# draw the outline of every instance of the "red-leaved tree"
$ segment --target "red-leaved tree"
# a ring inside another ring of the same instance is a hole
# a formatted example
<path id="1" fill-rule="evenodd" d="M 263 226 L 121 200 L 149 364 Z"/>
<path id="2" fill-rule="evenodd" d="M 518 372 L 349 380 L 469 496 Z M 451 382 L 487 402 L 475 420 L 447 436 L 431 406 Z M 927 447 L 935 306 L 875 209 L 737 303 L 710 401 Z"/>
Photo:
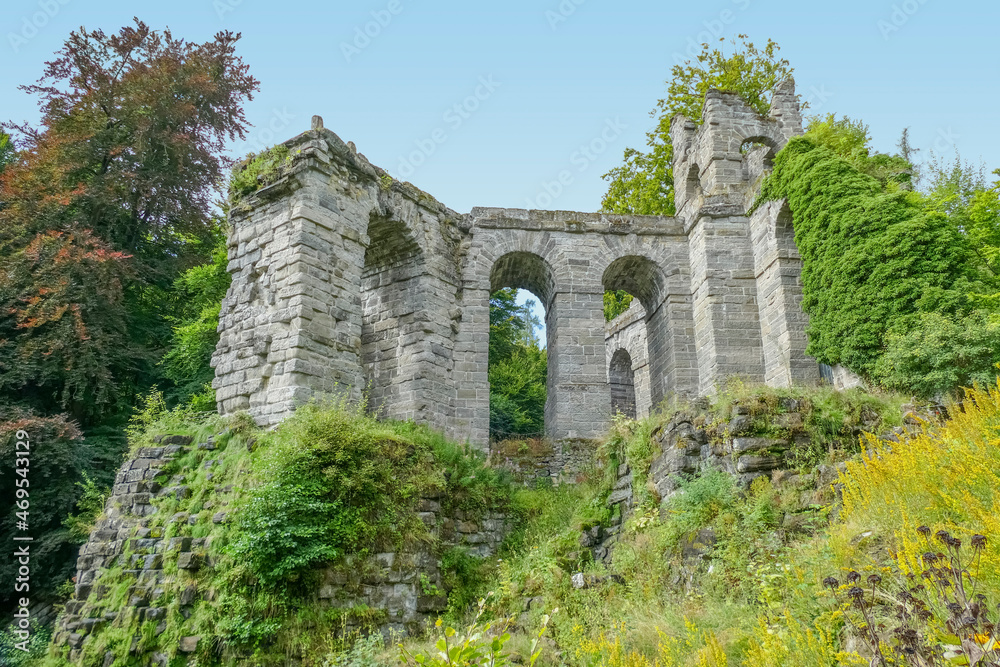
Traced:
<path id="1" fill-rule="evenodd" d="M 201 45 L 174 38 L 168 30 L 156 32 L 137 19 L 114 35 L 82 29 L 73 32 L 36 84 L 21 88 L 38 98 L 42 116 L 40 127 L 7 124 L 20 135 L 17 155 L 0 176 L 0 400 L 28 405 L 48 412 L 66 410 L 86 422 L 115 407 L 159 356 L 156 346 L 170 329 L 160 311 L 162 296 L 180 271 L 202 258 L 215 230 L 212 203 L 229 163 L 222 153 L 226 141 L 244 137 L 248 126 L 242 106 L 260 86 L 234 51 L 240 35 L 226 31 Z"/>

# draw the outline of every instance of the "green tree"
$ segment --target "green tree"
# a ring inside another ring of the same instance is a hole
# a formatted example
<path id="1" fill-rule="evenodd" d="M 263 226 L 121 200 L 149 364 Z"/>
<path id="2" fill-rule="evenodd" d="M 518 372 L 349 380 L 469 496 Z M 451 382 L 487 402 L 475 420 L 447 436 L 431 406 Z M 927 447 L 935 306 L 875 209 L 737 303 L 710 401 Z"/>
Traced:
<path id="1" fill-rule="evenodd" d="M 4 204 L 0 211 L 0 253 L 6 267 L 0 274 L 0 400 L 30 405 L 47 414 L 65 409 L 89 426 L 127 407 L 133 394 L 158 378 L 157 363 L 172 333 L 163 305 L 179 272 L 206 259 L 217 231 L 211 204 L 229 162 L 221 155 L 226 141 L 247 136 L 243 104 L 259 86 L 235 51 L 239 35 L 223 31 L 204 44 L 189 43 L 137 22 L 115 34 L 80 29 L 72 34 L 36 84 L 22 88 L 38 98 L 42 114 L 41 129 L 20 125 L 19 157 L 0 174 Z"/>
<path id="2" fill-rule="evenodd" d="M 924 398 L 943 398 L 960 387 L 991 386 L 995 383 L 998 371 L 996 366 L 1000 361 L 1000 316 L 979 309 L 962 318 L 934 313 L 922 313 L 918 321 L 909 327 L 888 332 L 886 343 L 886 352 L 877 360 L 875 373 L 881 384 L 889 388 L 912 392 Z"/>
<path id="3" fill-rule="evenodd" d="M 969 202 L 965 231 L 988 279 L 995 283 L 1000 277 L 1000 179 L 991 188 L 979 190 L 973 194 Z M 990 304 L 991 310 L 1000 310 L 1000 303 Z M 995 170 L 995 174 L 1000 177 L 1000 170 Z"/>
<path id="4" fill-rule="evenodd" d="M 633 300 L 633 296 L 623 290 L 605 292 L 604 297 L 604 310 L 605 320 L 609 322 L 628 310 Z"/>
<path id="5" fill-rule="evenodd" d="M 728 56 L 722 48 L 711 48 L 709 44 L 702 44 L 702 52 L 693 60 L 672 68 L 666 97 L 658 101 L 651 115 L 658 118 L 655 128 L 647 133 L 647 152 L 629 148 L 625 150 L 622 165 L 611 170 L 602 177 L 610 184 L 602 202 L 603 210 L 616 213 L 671 215 L 675 213 L 672 167 L 673 149 L 669 132 L 671 119 L 679 113 L 700 124 L 705 97 L 709 89 L 721 89 L 739 94 L 751 108 L 765 116 L 769 110 L 771 92 L 794 72 L 787 61 L 778 56 L 780 47 L 771 39 L 760 49 L 744 35 L 738 35 L 739 42 L 733 41 L 734 52 Z"/>
<path id="6" fill-rule="evenodd" d="M 195 408 L 203 410 L 215 410 L 215 399 L 211 384 L 215 374 L 209 363 L 219 339 L 217 331 L 221 304 L 231 282 L 231 276 L 227 270 L 228 257 L 225 239 L 220 235 L 210 262 L 190 268 L 177 279 L 174 286 L 175 315 L 169 316 L 174 328 L 171 342 L 163 359 L 164 375 L 174 383 L 174 388 L 166 393 L 171 402 L 192 402 Z"/>
<path id="7" fill-rule="evenodd" d="M 905 190 L 910 188 L 914 168 L 908 158 L 902 155 L 891 155 L 877 152 L 873 150 L 868 126 L 859 120 L 854 120 L 845 116 L 839 119 L 831 113 L 823 117 L 813 117 L 807 126 L 805 135 L 830 149 L 837 155 L 847 161 L 859 171 L 876 179 L 885 189 L 902 186 Z M 911 155 L 914 151 L 908 145 L 905 134 L 901 141 L 904 145 L 903 151 Z"/>
<path id="8" fill-rule="evenodd" d="M 10 135 L 0 129 L 0 174 L 4 171 L 8 164 L 14 161 L 16 154 L 16 150 Z"/>

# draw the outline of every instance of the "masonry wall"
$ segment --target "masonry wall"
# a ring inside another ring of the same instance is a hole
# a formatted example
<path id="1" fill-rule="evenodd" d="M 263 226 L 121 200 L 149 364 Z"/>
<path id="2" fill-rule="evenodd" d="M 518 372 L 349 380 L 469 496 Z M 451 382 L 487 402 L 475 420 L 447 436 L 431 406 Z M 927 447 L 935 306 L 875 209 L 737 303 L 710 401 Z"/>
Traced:
<path id="1" fill-rule="evenodd" d="M 609 372 L 613 365 L 615 355 L 622 349 L 626 352 L 631 363 L 632 397 L 636 417 L 641 418 L 647 416 L 652 406 L 649 383 L 650 375 L 646 329 L 646 313 L 640 304 L 634 301 L 629 309 L 607 324 L 606 339 L 606 353 Z M 614 385 L 612 381 L 612 392 L 614 395 Z"/>
<path id="2" fill-rule="evenodd" d="M 249 197 L 231 212 L 230 267 L 234 281 L 221 309 L 219 346 L 213 359 L 220 412 L 247 410 L 262 424 L 275 424 L 298 404 L 324 394 L 366 395 L 369 408 L 385 416 L 431 423 L 455 438 L 486 446 L 489 429 L 489 294 L 505 286 L 533 291 L 546 308 L 549 362 L 545 433 L 552 439 L 586 440 L 603 434 L 612 411 L 608 357 L 626 336 L 633 365 L 637 411 L 645 411 L 669 395 L 706 395 L 731 376 L 778 385 L 818 381 L 818 366 L 804 354 L 806 316 L 801 312 L 800 261 L 784 203 L 768 203 L 748 215 L 774 152 L 802 128 L 791 82 L 776 91 L 769 116 L 760 116 L 733 94 L 709 91 L 701 125 L 680 116 L 672 120 L 677 217 L 482 208 L 460 216 L 410 184 L 395 181 L 315 119 L 313 129 L 286 142 L 292 157 L 276 181 Z M 603 317 L 603 292 L 623 288 L 642 306 L 642 333 L 608 333 Z"/>

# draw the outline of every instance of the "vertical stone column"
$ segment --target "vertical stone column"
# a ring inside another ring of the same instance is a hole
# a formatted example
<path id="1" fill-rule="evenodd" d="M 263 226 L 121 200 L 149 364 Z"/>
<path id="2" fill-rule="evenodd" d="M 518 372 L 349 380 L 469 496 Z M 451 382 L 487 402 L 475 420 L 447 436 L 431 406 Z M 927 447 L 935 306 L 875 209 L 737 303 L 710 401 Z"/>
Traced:
<path id="1" fill-rule="evenodd" d="M 662 359 L 655 367 L 656 376 L 661 378 L 659 388 L 650 396 L 654 407 L 670 394 L 691 397 L 697 395 L 699 388 L 699 369 L 690 294 L 668 294 L 657 310 L 648 317 L 647 324 L 651 364 L 651 370 L 655 359 Z"/>
<path id="2" fill-rule="evenodd" d="M 359 293 L 371 203 L 356 195 L 357 174 L 348 167 L 331 161 L 330 146 L 319 133 L 309 132 L 294 147 L 295 158 L 280 181 L 253 196 L 246 209 L 231 214 L 230 265 L 233 281 L 222 307 L 219 330 L 221 335 L 213 360 L 220 414 L 247 409 L 261 425 L 275 424 L 316 392 L 345 392 L 357 399 L 364 384 L 360 358 L 362 313 Z"/>
<path id="3" fill-rule="evenodd" d="M 554 439 L 577 438 L 597 438 L 606 431 L 611 409 L 611 399 L 606 362 L 603 291 L 573 291 L 556 293 L 548 305 L 546 314 L 548 361 L 548 396 L 545 413 L 547 435 Z"/>
<path id="4" fill-rule="evenodd" d="M 731 376 L 739 376 L 750 380 L 763 381 L 762 350 L 753 257 L 748 236 L 748 221 L 734 205 L 702 208 L 689 234 L 694 326 L 699 368 L 699 394 L 713 394 L 717 383 Z"/>
<path id="5" fill-rule="evenodd" d="M 790 386 L 794 384 L 816 384 L 820 379 L 818 362 L 806 355 L 808 317 L 802 310 L 801 259 L 794 242 L 794 233 L 790 214 L 783 200 L 765 203 L 755 211 L 750 221 L 758 295 L 765 380 L 769 386 Z"/>
<path id="6" fill-rule="evenodd" d="M 458 439 L 468 441 L 486 450 L 489 439 L 489 389 L 488 372 L 490 321 L 489 301 L 490 289 L 476 289 L 468 285 L 463 291 L 460 319 L 456 320 L 459 329 L 455 339 L 454 368 L 452 375 L 455 388 L 454 433 Z"/>

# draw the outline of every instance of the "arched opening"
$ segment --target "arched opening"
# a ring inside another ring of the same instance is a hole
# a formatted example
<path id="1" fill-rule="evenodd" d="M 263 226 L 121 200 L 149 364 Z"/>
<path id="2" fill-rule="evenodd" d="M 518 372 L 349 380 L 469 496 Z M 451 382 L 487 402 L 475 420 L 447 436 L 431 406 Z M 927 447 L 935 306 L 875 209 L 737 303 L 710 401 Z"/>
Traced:
<path id="1" fill-rule="evenodd" d="M 691 164 L 688 169 L 684 183 L 683 201 L 689 201 L 701 195 L 702 194 L 701 175 L 701 168 L 696 164 Z"/>
<path id="2" fill-rule="evenodd" d="M 490 330 L 488 376 L 490 388 L 490 437 L 492 441 L 535 439 L 543 437 L 546 430 L 546 416 L 549 397 L 548 384 L 548 342 L 542 340 L 540 332 L 548 330 L 544 323 L 548 308 L 555 291 L 552 270 L 542 258 L 531 253 L 513 252 L 502 256 L 493 265 L 490 278 Z"/>
<path id="3" fill-rule="evenodd" d="M 380 416 L 402 419 L 416 419 L 427 402 L 420 396 L 426 393 L 416 361 L 420 356 L 420 348 L 427 344 L 419 309 L 423 300 L 420 276 L 424 273 L 422 251 L 404 221 L 372 214 L 368 228 L 369 244 L 366 250 L 361 284 L 362 314 L 361 354 L 364 368 L 369 411 Z"/>
<path id="4" fill-rule="evenodd" d="M 606 346 L 613 411 L 636 417 L 644 417 L 663 396 L 667 382 L 665 378 L 666 358 L 670 353 L 668 323 L 663 303 L 665 296 L 665 280 L 662 269 L 649 258 L 635 255 L 619 257 L 609 264 L 602 277 L 607 315 L 609 303 L 621 305 L 627 299 L 618 299 L 617 295 L 628 294 L 629 307 L 608 321 L 606 331 Z"/>
<path id="5" fill-rule="evenodd" d="M 772 139 L 765 136 L 753 136 L 743 140 L 740 149 L 741 154 L 745 156 L 754 152 L 762 152 L 769 164 L 776 154 L 776 142 Z"/>
<path id="6" fill-rule="evenodd" d="M 611 392 L 611 406 L 612 414 L 622 414 L 631 419 L 635 419 L 637 415 L 636 402 L 635 381 L 632 357 L 626 349 L 620 347 L 612 356 L 609 365 L 609 381 Z"/>
<path id="7" fill-rule="evenodd" d="M 660 306 L 665 285 L 662 271 L 658 265 L 648 258 L 633 255 L 618 258 L 611 263 L 604 272 L 602 279 L 604 289 L 608 292 L 624 291 L 637 299 L 645 309 L 647 317 L 653 314 Z"/>

